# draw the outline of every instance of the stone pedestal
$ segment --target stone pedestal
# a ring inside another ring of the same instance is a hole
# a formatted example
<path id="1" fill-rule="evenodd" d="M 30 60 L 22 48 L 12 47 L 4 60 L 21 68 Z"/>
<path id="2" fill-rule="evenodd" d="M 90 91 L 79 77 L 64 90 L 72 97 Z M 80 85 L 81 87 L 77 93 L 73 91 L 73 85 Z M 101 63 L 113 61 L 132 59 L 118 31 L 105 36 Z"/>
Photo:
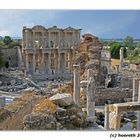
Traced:
<path id="1" fill-rule="evenodd" d="M 79 65 L 75 65 L 73 66 L 74 70 L 74 90 L 73 97 L 74 103 L 79 105 L 80 103 L 80 66 Z"/>

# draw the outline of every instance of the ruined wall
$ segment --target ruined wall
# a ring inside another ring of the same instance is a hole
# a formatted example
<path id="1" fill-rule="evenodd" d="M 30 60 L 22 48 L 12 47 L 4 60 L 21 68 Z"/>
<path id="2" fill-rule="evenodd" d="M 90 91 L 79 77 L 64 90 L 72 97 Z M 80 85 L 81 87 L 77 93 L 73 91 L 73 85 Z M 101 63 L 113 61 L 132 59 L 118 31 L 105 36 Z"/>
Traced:
<path id="1" fill-rule="evenodd" d="M 3 109 L 0 110 L 0 129 L 5 130 L 22 130 L 23 128 L 23 120 L 24 116 L 32 112 L 32 110 L 34 106 L 39 100 L 39 98 L 32 93 L 31 94 L 29 97 L 28 94 L 24 96 L 19 99 L 18 99 L 8 106 L 7 106 Z"/>
<path id="2" fill-rule="evenodd" d="M 123 88 L 128 88 L 132 89 L 133 87 L 133 77 L 121 77 L 120 83 L 120 87 Z"/>
<path id="3" fill-rule="evenodd" d="M 132 89 L 127 89 L 123 88 L 125 89 L 113 88 L 109 88 L 107 89 L 99 89 L 97 90 L 96 99 L 96 105 L 103 105 L 105 104 L 107 100 L 109 100 L 114 103 L 120 103 L 118 102 L 126 101 L 126 100 L 131 98 L 132 100 Z"/>
<path id="4" fill-rule="evenodd" d="M 3 57 L 5 63 L 8 62 L 10 68 L 11 67 L 18 67 L 18 49 L 16 48 L 4 48 L 2 49 Z"/>

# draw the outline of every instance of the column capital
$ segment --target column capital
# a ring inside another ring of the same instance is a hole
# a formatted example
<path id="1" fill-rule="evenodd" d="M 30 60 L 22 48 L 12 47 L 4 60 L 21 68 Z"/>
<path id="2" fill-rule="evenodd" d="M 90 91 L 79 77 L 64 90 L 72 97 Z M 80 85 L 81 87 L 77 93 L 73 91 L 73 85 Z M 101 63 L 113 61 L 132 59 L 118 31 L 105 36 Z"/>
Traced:
<path id="1" fill-rule="evenodd" d="M 73 67 L 74 71 L 79 72 L 80 72 L 80 65 L 74 64 Z"/>

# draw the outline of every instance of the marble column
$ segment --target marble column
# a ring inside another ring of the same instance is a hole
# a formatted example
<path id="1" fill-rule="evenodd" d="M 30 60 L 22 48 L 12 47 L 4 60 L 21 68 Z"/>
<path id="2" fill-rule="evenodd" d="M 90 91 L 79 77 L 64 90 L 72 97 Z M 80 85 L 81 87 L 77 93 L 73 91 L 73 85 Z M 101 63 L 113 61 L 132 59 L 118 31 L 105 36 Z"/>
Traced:
<path id="1" fill-rule="evenodd" d="M 33 47 L 35 47 L 35 32 L 33 30 Z"/>
<path id="2" fill-rule="evenodd" d="M 140 130 L 140 111 L 138 111 L 137 114 L 137 130 Z M 139 80 L 139 84 L 138 97 L 138 101 L 140 104 L 140 82 Z"/>
<path id="3" fill-rule="evenodd" d="M 43 75 L 45 73 L 44 60 L 44 53 L 42 51 L 42 57 L 41 61 L 42 73 Z"/>
<path id="4" fill-rule="evenodd" d="M 114 127 L 114 129 L 117 130 L 121 129 L 120 128 L 121 116 L 121 115 L 117 106 L 116 107 L 116 111 L 115 120 L 114 124 L 115 122 Z"/>
<path id="5" fill-rule="evenodd" d="M 61 66 L 61 58 L 60 57 L 61 53 L 59 51 L 58 53 L 58 74 L 61 70 L 60 71 L 61 67 L 60 64 Z"/>
<path id="6" fill-rule="evenodd" d="M 33 53 L 33 75 L 35 71 L 35 53 Z"/>
<path id="7" fill-rule="evenodd" d="M 105 105 L 105 117 L 104 126 L 105 130 L 109 130 L 109 105 Z"/>
<path id="8" fill-rule="evenodd" d="M 28 53 L 26 53 L 26 71 L 29 72 L 29 60 Z"/>
<path id="9" fill-rule="evenodd" d="M 48 73 L 52 72 L 50 71 L 51 65 L 51 60 L 50 56 L 51 58 L 51 53 L 48 53 L 48 62 L 47 60 L 48 64 Z"/>
<path id="10" fill-rule="evenodd" d="M 87 72 L 87 80 L 91 79 L 89 78 L 93 76 L 93 70 L 92 69 L 88 69 Z"/>
<path id="11" fill-rule="evenodd" d="M 87 85 L 87 120 L 88 122 L 92 122 L 94 125 L 95 119 L 95 100 L 96 86 L 95 81 L 96 83 L 95 78 L 95 77 L 93 74 L 89 79 Z"/>
<path id="12" fill-rule="evenodd" d="M 44 32 L 42 32 L 42 45 L 41 43 L 42 47 L 43 49 L 45 44 L 44 41 Z"/>
<path id="13" fill-rule="evenodd" d="M 133 81 L 133 95 L 132 99 L 133 101 L 137 101 L 138 99 L 138 93 L 139 83 L 140 79 L 138 78 L 134 78 Z"/>
<path id="14" fill-rule="evenodd" d="M 116 74 L 119 74 L 119 65 L 116 65 L 115 70 L 116 70 Z"/>
<path id="15" fill-rule="evenodd" d="M 74 69 L 74 88 L 73 99 L 75 104 L 79 105 L 80 103 L 80 66 L 78 65 L 73 65 Z"/>
<path id="16" fill-rule="evenodd" d="M 124 48 L 122 46 L 120 49 L 120 70 L 123 66 L 124 60 L 124 54 L 123 56 L 124 52 Z"/>
<path id="17" fill-rule="evenodd" d="M 28 48 L 28 30 L 25 30 L 26 36 L 26 48 Z"/>
<path id="18" fill-rule="evenodd" d="M 60 36 L 60 30 L 58 33 L 58 48 L 61 44 L 61 42 L 60 39 L 61 41 Z"/>
<path id="19" fill-rule="evenodd" d="M 49 43 L 49 49 L 51 47 L 50 44 L 51 39 L 50 36 L 50 32 L 48 32 L 49 36 L 48 45 Z"/>
<path id="20" fill-rule="evenodd" d="M 66 62 L 65 57 L 65 53 L 61 53 L 60 58 L 61 58 L 60 62 L 61 60 L 60 64 L 61 62 L 61 69 L 63 73 L 65 70 L 65 64 Z"/>
<path id="21" fill-rule="evenodd" d="M 72 65 L 71 61 L 72 63 L 71 53 L 72 52 L 68 52 L 68 68 L 71 73 L 71 63 Z"/>
<path id="22" fill-rule="evenodd" d="M 66 51 L 64 54 L 64 71 L 66 71 Z"/>

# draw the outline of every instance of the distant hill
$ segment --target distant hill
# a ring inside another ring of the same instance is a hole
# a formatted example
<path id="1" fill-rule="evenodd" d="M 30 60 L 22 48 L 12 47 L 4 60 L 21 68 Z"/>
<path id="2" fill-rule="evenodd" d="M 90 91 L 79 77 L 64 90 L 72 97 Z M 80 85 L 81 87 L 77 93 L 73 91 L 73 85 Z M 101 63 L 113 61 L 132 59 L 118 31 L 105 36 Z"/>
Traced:
<path id="1" fill-rule="evenodd" d="M 114 39 L 116 38 L 110 39 L 106 39 L 100 38 L 100 40 L 107 41 L 112 42 L 110 41 L 123 42 L 123 39 L 119 38 Z M 134 39 L 134 42 L 140 42 L 140 39 Z"/>

